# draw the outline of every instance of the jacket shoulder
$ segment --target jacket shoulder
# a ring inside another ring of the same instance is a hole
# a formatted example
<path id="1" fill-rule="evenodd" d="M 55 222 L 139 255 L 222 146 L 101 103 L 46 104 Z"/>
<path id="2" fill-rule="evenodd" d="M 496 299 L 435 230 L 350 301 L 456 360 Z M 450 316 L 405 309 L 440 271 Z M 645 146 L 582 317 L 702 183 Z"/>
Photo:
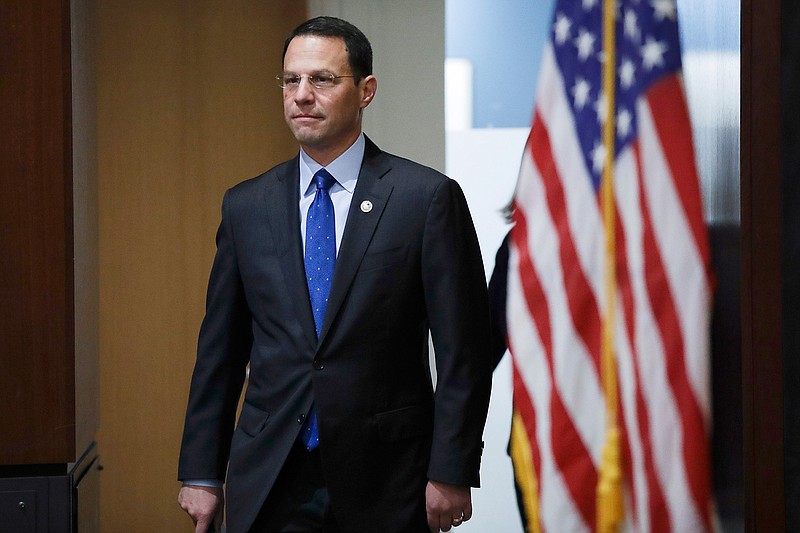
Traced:
<path id="1" fill-rule="evenodd" d="M 389 179 L 397 190 L 408 192 L 420 202 L 424 198 L 432 198 L 440 191 L 448 190 L 453 187 L 459 188 L 457 182 L 436 169 L 397 155 L 383 152 L 389 163 L 389 171 L 385 177 Z"/>
<path id="2" fill-rule="evenodd" d="M 297 165 L 297 158 L 283 162 L 256 176 L 240 182 L 228 189 L 226 196 L 232 199 L 250 196 L 258 190 L 262 190 L 266 187 L 273 185 L 286 178 L 291 172 L 292 164 Z"/>
<path id="3" fill-rule="evenodd" d="M 411 176 L 423 180 L 439 183 L 449 179 L 446 175 L 433 168 L 401 156 L 384 152 L 384 154 L 390 162 L 392 170 L 401 172 L 405 175 Z"/>

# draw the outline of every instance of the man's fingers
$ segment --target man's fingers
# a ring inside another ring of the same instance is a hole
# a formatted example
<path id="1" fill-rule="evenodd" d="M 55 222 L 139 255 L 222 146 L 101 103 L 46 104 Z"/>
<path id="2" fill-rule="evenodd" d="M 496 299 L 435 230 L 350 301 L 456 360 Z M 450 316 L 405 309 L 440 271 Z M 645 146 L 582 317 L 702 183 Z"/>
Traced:
<path id="1" fill-rule="evenodd" d="M 471 498 L 467 503 L 464 510 L 463 511 L 463 521 L 467 521 L 471 519 L 472 517 L 473 511 L 471 503 Z"/>
<path id="2" fill-rule="evenodd" d="M 213 521 L 214 531 L 217 532 L 221 530 L 224 517 L 224 510 L 225 504 L 223 499 L 220 503 L 214 516 Z"/>
<path id="3" fill-rule="evenodd" d="M 208 529 L 209 521 L 206 519 L 202 518 L 198 520 L 197 521 L 195 527 L 195 533 L 208 533 Z"/>
<path id="4" fill-rule="evenodd" d="M 469 487 L 463 487 L 430 481 L 426 489 L 426 506 L 429 526 L 434 533 L 439 531 L 448 532 L 453 526 L 458 526 L 465 521 L 470 519 L 472 515 L 471 497 Z"/>
<path id="5" fill-rule="evenodd" d="M 439 530 L 438 520 L 434 521 L 433 517 L 430 515 L 428 515 L 428 523 L 431 533 L 439 533 L 440 529 Z"/>
<path id="6" fill-rule="evenodd" d="M 221 488 L 215 488 L 184 485 L 181 489 L 179 493 L 178 501 L 181 507 L 191 518 L 195 526 L 195 533 L 208 533 L 216 529 L 218 530 L 222 522 L 222 518 L 224 511 L 224 498 Z M 218 527 L 213 528 L 212 524 Z"/>
<path id="7" fill-rule="evenodd" d="M 439 519 L 439 515 L 435 513 L 432 514 L 430 510 L 428 510 L 427 515 L 427 519 L 428 523 L 431 533 L 439 533 L 440 529 L 439 527 L 440 523 Z"/>

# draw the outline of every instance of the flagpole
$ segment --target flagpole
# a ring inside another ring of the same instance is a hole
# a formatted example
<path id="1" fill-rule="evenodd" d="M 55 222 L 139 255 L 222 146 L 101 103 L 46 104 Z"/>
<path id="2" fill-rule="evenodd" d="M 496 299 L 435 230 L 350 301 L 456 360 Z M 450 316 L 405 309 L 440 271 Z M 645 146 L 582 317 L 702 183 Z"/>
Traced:
<path id="1" fill-rule="evenodd" d="M 606 155 L 602 178 L 601 193 L 605 233 L 605 291 L 606 301 L 602 335 L 602 379 L 606 408 L 606 441 L 603 449 L 597 491 L 597 528 L 600 533 L 615 533 L 623 518 L 620 436 L 618 421 L 618 403 L 617 372 L 614 353 L 614 334 L 616 303 L 616 258 L 614 181 L 615 139 L 615 68 L 616 64 L 615 19 L 616 0 L 603 0 L 603 89 L 606 96 L 606 118 L 603 131 L 603 141 Z"/>

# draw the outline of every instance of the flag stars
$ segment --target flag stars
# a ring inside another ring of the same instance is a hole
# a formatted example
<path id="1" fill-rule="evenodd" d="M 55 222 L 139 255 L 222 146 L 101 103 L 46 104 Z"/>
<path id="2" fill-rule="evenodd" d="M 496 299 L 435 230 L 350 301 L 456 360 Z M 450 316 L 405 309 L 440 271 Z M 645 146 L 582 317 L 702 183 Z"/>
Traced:
<path id="1" fill-rule="evenodd" d="M 605 92 L 602 92 L 597 100 L 594 105 L 594 108 L 597 115 L 598 124 L 602 125 L 606 122 L 608 114 L 608 100 Z"/>
<path id="2" fill-rule="evenodd" d="M 632 126 L 632 114 L 626 109 L 624 108 L 619 111 L 616 118 L 617 134 L 619 138 L 623 139 L 627 137 L 631 132 Z"/>
<path id="3" fill-rule="evenodd" d="M 656 21 L 662 21 L 668 18 L 674 21 L 677 17 L 676 6 L 674 0 L 651 0 L 651 5 L 654 10 L 654 17 Z"/>
<path id="4" fill-rule="evenodd" d="M 572 90 L 574 98 L 574 104 L 577 109 L 580 110 L 584 108 L 590 96 L 591 86 L 584 78 L 577 78 Z"/>
<path id="5" fill-rule="evenodd" d="M 641 48 L 641 52 L 644 67 L 648 70 L 652 70 L 654 66 L 664 66 L 664 55 L 668 49 L 667 44 L 655 40 L 652 36 L 648 36 L 645 45 Z"/>
<path id="6" fill-rule="evenodd" d="M 631 41 L 638 43 L 641 39 L 641 35 L 635 11 L 629 9 L 625 11 L 624 22 L 624 33 L 626 37 L 630 38 Z"/>
<path id="7" fill-rule="evenodd" d="M 576 0 L 571 3 L 558 2 L 550 28 L 552 51 L 561 75 L 563 96 L 573 116 L 575 129 L 582 154 L 583 166 L 594 181 L 637 134 L 638 122 L 635 104 L 659 78 L 680 68 L 679 45 L 669 28 L 675 26 L 677 19 L 676 0 L 610 0 L 616 15 L 615 25 L 618 32 L 617 56 L 603 52 L 601 9 L 604 4 L 598 0 Z M 603 90 L 603 66 L 611 67 L 614 62 L 613 82 L 616 89 L 613 98 Z M 616 142 L 605 147 L 601 133 L 613 123 L 613 131 L 608 132 Z"/>
<path id="8" fill-rule="evenodd" d="M 578 37 L 575 39 L 574 43 L 578 51 L 578 56 L 582 61 L 586 61 L 593 53 L 596 40 L 595 36 L 584 28 L 580 28 Z"/>
<path id="9" fill-rule="evenodd" d="M 595 142 L 595 146 L 591 152 L 591 157 L 592 161 L 593 169 L 595 173 L 600 174 L 602 171 L 606 161 L 607 149 L 605 145 L 599 140 Z"/>
<path id="10" fill-rule="evenodd" d="M 555 41 L 558 45 L 562 45 L 570 38 L 572 23 L 569 18 L 562 13 L 559 13 L 556 17 L 556 21 L 554 25 L 554 31 Z"/>
<path id="11" fill-rule="evenodd" d="M 620 84 L 623 89 L 629 89 L 633 84 L 635 80 L 635 65 L 631 60 L 626 58 L 622 63 L 619 70 Z"/>

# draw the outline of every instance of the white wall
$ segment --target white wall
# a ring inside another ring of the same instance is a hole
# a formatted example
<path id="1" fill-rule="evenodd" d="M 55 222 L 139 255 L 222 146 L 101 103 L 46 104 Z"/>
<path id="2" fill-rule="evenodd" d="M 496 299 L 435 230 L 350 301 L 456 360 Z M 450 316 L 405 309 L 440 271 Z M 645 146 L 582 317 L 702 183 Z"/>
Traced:
<path id="1" fill-rule="evenodd" d="M 474 221 L 482 251 L 487 276 L 491 276 L 496 251 L 509 229 L 500 212 L 512 196 L 528 131 L 525 127 L 519 129 L 473 129 L 447 132 L 446 166 L 448 175 L 458 180 L 466 195 Z M 492 396 L 484 434 L 485 446 L 481 470 L 482 488 L 473 492 L 475 512 L 473 519 L 459 528 L 457 533 L 521 533 L 522 529 L 517 508 L 511 464 L 506 451 L 510 429 L 512 405 L 512 387 L 510 357 L 507 352 L 493 376 Z"/>

